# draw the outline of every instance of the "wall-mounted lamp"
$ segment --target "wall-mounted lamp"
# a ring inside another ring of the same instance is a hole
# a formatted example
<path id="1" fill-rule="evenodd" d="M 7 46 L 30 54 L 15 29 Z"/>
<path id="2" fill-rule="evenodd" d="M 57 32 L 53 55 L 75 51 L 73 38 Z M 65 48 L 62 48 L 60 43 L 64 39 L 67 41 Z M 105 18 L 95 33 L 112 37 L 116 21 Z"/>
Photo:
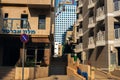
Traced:
<path id="1" fill-rule="evenodd" d="M 110 52 L 112 53 L 116 52 L 114 50 L 114 46 L 110 46 Z"/>

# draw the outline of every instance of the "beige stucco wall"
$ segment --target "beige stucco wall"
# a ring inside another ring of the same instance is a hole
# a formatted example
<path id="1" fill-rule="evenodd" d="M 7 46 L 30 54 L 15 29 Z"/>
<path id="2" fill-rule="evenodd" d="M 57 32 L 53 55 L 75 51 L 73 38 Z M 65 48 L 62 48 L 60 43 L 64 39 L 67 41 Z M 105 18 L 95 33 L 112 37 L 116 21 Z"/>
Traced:
<path id="1" fill-rule="evenodd" d="M 69 67 L 67 67 L 67 74 L 71 79 L 76 80 L 87 80 L 85 78 L 75 72 L 77 71 Z"/>
<path id="2" fill-rule="evenodd" d="M 83 72 L 87 72 L 89 80 L 90 79 L 94 79 L 95 78 L 94 74 L 95 76 L 95 73 L 93 69 L 93 66 L 82 64 L 80 62 L 78 58 L 77 61 L 76 60 L 75 62 L 73 57 L 71 57 L 70 53 L 68 56 L 68 62 L 67 71 L 67 75 L 72 76 L 72 75 L 76 77 L 77 78 L 82 80 L 81 76 L 82 78 L 82 76 L 77 73 L 77 68 L 78 68 Z M 76 78 L 75 80 L 77 80 Z"/>
<path id="3" fill-rule="evenodd" d="M 26 80 L 39 78 L 46 77 L 48 77 L 48 67 L 34 67 L 36 68 L 32 67 L 27 68 L 29 67 L 25 67 L 24 70 L 24 79 Z M 15 80 L 22 80 L 22 67 L 16 67 L 15 74 Z"/>
<path id="4" fill-rule="evenodd" d="M 51 4 L 51 0 L 17 0 L 19 1 L 13 0 L 1 0 L 1 3 L 5 3 L 16 4 L 40 4 L 38 5 L 43 4 L 50 5 Z"/>
<path id="5" fill-rule="evenodd" d="M 51 56 L 50 52 L 51 54 L 51 49 L 45 49 L 44 54 L 44 59 L 46 64 L 49 65 L 50 63 L 50 54 Z"/>
<path id="6" fill-rule="evenodd" d="M 30 26 L 30 30 L 35 30 L 36 32 L 35 36 L 36 35 L 49 35 L 50 33 L 51 25 L 50 10 L 48 9 L 44 10 L 39 8 L 32 8 L 24 7 L 20 6 L 22 7 L 12 6 L 3 6 L 2 9 L 2 14 L 4 17 L 4 13 L 8 13 L 8 18 L 21 18 L 21 14 L 28 14 L 28 19 Z M 41 15 L 46 15 L 46 29 L 38 29 L 38 16 Z M 15 29 L 17 28 L 12 28 Z"/>

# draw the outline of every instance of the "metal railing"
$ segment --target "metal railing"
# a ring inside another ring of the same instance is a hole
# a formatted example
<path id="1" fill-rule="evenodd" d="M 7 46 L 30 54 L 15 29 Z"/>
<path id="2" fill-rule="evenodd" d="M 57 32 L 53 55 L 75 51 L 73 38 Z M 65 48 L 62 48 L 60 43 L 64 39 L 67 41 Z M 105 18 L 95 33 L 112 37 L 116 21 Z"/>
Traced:
<path id="1" fill-rule="evenodd" d="M 94 23 L 94 19 L 95 18 L 91 17 L 89 19 L 89 24 L 93 24 Z"/>
<path id="2" fill-rule="evenodd" d="M 116 11 L 120 10 L 120 1 L 115 1 L 114 4 L 114 10 Z"/>
<path id="3" fill-rule="evenodd" d="M 30 28 L 28 20 L 23 18 L 4 18 L 3 21 L 3 27 L 2 25 L 3 29 L 10 29 L 8 30 L 16 29 L 20 29 L 25 28 L 23 29 L 27 28 L 26 29 Z"/>
<path id="4" fill-rule="evenodd" d="M 94 0 L 89 0 L 88 7 L 89 8 L 93 7 L 95 4 L 94 5 Z"/>
<path id="5" fill-rule="evenodd" d="M 95 48 L 94 38 L 93 37 L 89 37 L 88 48 Z"/>
<path id="6" fill-rule="evenodd" d="M 81 36 L 83 35 L 83 30 L 81 29 L 79 29 L 78 35 Z"/>
<path id="7" fill-rule="evenodd" d="M 79 52 L 83 50 L 83 45 L 84 44 L 80 43 L 79 44 L 75 46 L 75 52 Z"/>
<path id="8" fill-rule="evenodd" d="M 97 46 L 101 45 L 105 45 L 105 31 L 100 31 L 97 33 L 97 37 L 96 44 Z"/>
<path id="9" fill-rule="evenodd" d="M 83 0 L 79 0 L 79 3 L 78 8 L 82 7 L 83 5 Z"/>
<path id="10" fill-rule="evenodd" d="M 79 19 L 78 20 L 79 22 L 83 20 L 83 18 L 82 14 L 79 14 Z"/>
<path id="11" fill-rule="evenodd" d="M 17 35 L 22 34 L 24 33 L 25 34 L 35 34 L 36 32 L 36 30 L 35 29 L 31 29 L 31 28 L 27 19 L 23 18 L 4 18 L 2 23 L 1 34 L 19 34 Z"/>
<path id="12" fill-rule="evenodd" d="M 105 12 L 104 7 L 103 5 L 101 8 L 100 6 L 97 10 L 97 17 L 104 15 L 104 10 Z"/>
<path id="13" fill-rule="evenodd" d="M 93 37 L 89 37 L 89 45 L 92 44 L 94 44 L 94 38 Z"/>

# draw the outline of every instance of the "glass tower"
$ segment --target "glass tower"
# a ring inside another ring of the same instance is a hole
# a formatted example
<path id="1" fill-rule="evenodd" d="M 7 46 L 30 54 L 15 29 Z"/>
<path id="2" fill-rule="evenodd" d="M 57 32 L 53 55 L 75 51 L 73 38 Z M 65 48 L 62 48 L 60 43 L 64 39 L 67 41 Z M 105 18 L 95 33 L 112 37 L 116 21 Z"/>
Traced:
<path id="1" fill-rule="evenodd" d="M 77 4 L 73 3 L 73 0 L 70 2 L 66 1 L 68 2 L 61 2 L 61 5 L 60 3 L 57 9 L 56 9 L 55 24 L 55 29 L 54 33 L 55 31 L 54 36 L 54 54 L 58 55 L 59 53 L 58 54 L 59 50 L 58 47 L 59 45 L 63 45 L 65 40 L 66 31 L 71 29 L 73 25 L 76 20 L 76 5 Z"/>

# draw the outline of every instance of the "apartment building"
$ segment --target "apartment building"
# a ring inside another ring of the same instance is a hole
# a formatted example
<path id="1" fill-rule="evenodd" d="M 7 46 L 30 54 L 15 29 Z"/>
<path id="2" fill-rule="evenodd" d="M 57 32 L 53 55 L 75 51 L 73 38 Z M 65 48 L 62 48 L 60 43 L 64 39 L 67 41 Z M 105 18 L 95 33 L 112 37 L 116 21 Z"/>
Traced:
<path id="1" fill-rule="evenodd" d="M 78 54 L 81 61 L 81 63 L 86 64 L 90 64 L 90 65 L 103 70 L 111 71 L 115 69 L 118 69 L 120 65 L 120 0 L 76 0 L 77 4 L 77 9 L 76 13 L 77 15 L 77 20 L 73 28 L 73 44 L 75 45 L 74 52 Z"/>
<path id="2" fill-rule="evenodd" d="M 16 66 L 21 65 L 22 56 L 24 55 L 25 57 L 25 64 L 34 64 L 33 66 L 38 65 L 42 64 L 40 63 L 44 63 L 47 65 L 49 65 L 50 61 L 51 51 L 51 43 L 53 35 L 52 28 L 54 25 L 53 21 L 52 21 L 54 17 L 53 18 L 54 6 L 54 0 L 21 0 L 17 1 L 13 0 L 1 0 L 0 3 L 1 7 L 0 8 L 0 66 Z M 29 38 L 30 39 L 26 41 L 24 51 L 23 50 L 23 43 L 20 39 L 20 37 L 23 35 L 21 34 L 26 34 Z M 28 65 L 24 65 L 26 66 Z"/>

